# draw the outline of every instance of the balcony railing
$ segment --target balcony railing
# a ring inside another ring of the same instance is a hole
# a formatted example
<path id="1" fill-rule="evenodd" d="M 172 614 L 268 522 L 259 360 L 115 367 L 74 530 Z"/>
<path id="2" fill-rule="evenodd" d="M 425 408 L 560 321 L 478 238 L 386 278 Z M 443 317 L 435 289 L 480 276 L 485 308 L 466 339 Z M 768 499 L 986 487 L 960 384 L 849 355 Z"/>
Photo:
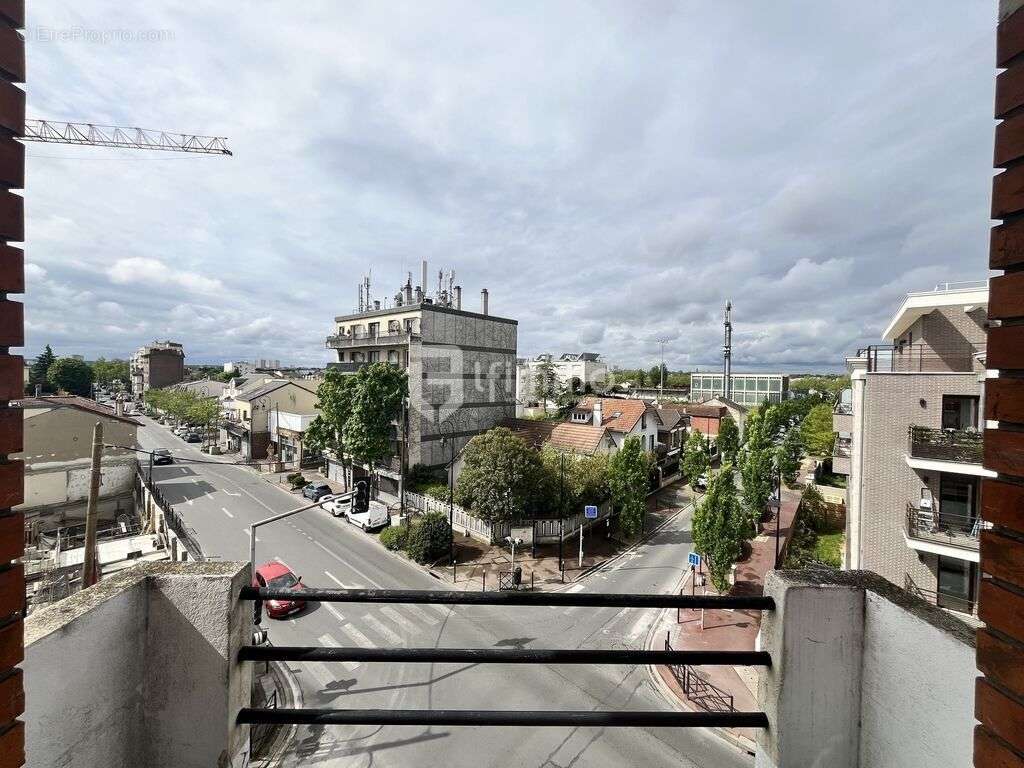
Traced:
<path id="1" fill-rule="evenodd" d="M 850 458 L 852 454 L 852 444 L 849 442 L 843 442 L 837 439 L 835 442 L 833 450 L 833 456 L 840 458 Z"/>
<path id="2" fill-rule="evenodd" d="M 908 537 L 977 551 L 979 545 L 978 540 L 980 530 L 983 524 L 980 518 L 956 514 L 946 514 L 929 509 L 923 509 L 908 502 L 906 514 L 906 532 Z"/>
<path id="3" fill-rule="evenodd" d="M 417 334 L 402 331 L 379 334 L 371 334 L 365 333 L 327 336 L 326 347 L 334 349 L 373 346 L 385 346 L 403 344 L 419 337 Z"/>
<path id="4" fill-rule="evenodd" d="M 939 607 L 970 615 L 974 615 L 975 601 L 957 595 L 953 595 L 939 591 L 921 588 L 912 579 L 909 574 L 905 574 L 905 582 L 904 589 L 930 603 Z"/>
<path id="5" fill-rule="evenodd" d="M 911 457 L 971 464 L 981 464 L 983 459 L 983 433 L 974 429 L 939 429 L 911 425 L 909 429 L 909 452 Z"/>
<path id="6" fill-rule="evenodd" d="M 874 345 L 857 350 L 857 358 L 867 358 L 868 372 L 881 373 L 932 373 L 971 372 L 976 369 L 976 356 L 985 354 L 985 347 L 972 345 L 966 342 L 962 345 L 952 348 L 937 348 L 922 344 L 884 345 Z"/>

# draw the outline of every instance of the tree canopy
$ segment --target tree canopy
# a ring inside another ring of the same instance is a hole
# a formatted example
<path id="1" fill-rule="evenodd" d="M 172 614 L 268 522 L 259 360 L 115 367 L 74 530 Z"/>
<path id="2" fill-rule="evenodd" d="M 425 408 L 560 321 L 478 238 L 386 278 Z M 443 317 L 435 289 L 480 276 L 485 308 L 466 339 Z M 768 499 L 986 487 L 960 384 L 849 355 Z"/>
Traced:
<path id="1" fill-rule="evenodd" d="M 843 390 L 850 387 L 850 378 L 847 374 L 838 376 L 807 376 L 790 380 L 789 388 L 791 392 L 804 395 L 814 392 L 819 394 L 832 405 L 837 402 Z"/>
<path id="2" fill-rule="evenodd" d="M 752 537 L 756 532 L 756 524 L 764 512 L 772 493 L 773 485 L 774 446 L 771 431 L 774 422 L 772 418 L 772 407 L 748 416 L 745 429 L 746 439 L 740 455 L 740 471 L 742 482 L 742 503 L 745 519 L 744 537 Z"/>
<path id="3" fill-rule="evenodd" d="M 835 437 L 832 420 L 832 408 L 826 404 L 820 404 L 813 407 L 803 420 L 800 427 L 800 435 L 808 454 L 816 456 L 826 456 L 831 454 Z"/>
<path id="4" fill-rule="evenodd" d="M 467 445 L 462 454 L 464 464 L 455 489 L 455 500 L 462 506 L 472 510 L 475 516 L 489 522 L 505 522 L 532 517 L 542 510 L 545 499 L 545 470 L 539 453 L 508 429 L 499 427 L 474 437 Z"/>
<path id="5" fill-rule="evenodd" d="M 694 513 L 692 524 L 693 543 L 696 550 L 704 557 L 713 585 L 721 594 L 729 590 L 728 576 L 732 566 L 741 555 L 745 524 L 736 493 L 734 467 L 727 462 L 710 480 L 707 491 Z"/>
<path id="6" fill-rule="evenodd" d="M 36 357 L 29 370 L 29 389 L 30 393 L 34 393 L 35 388 L 38 384 L 42 390 L 48 391 L 50 387 L 50 383 L 47 376 L 49 368 L 56 359 L 51 347 L 48 343 L 42 352 Z"/>
<path id="7" fill-rule="evenodd" d="M 776 460 L 783 480 L 787 485 L 792 486 L 797 482 L 803 450 L 803 446 L 797 428 L 790 428 L 786 433 L 784 439 L 778 447 L 776 453 Z"/>
<path id="8" fill-rule="evenodd" d="M 590 504 L 599 504 L 609 497 L 609 460 L 607 454 L 582 455 L 564 452 L 545 444 L 540 453 L 546 476 L 548 487 L 545 493 L 549 507 L 558 511 L 558 501 L 562 500 L 560 515 L 565 516 L 579 512 L 583 506 Z"/>
<path id="9" fill-rule="evenodd" d="M 357 461 L 371 465 L 392 454 L 392 422 L 400 417 L 404 400 L 408 394 L 408 378 L 405 371 L 387 362 L 379 362 L 361 367 L 353 377 L 351 397 L 351 412 L 344 424 L 343 433 L 347 452 Z"/>
<path id="10" fill-rule="evenodd" d="M 735 462 L 740 443 L 740 436 L 738 427 L 732 417 L 727 415 L 720 421 L 719 432 L 716 441 L 718 449 L 723 461 Z"/>
<path id="11" fill-rule="evenodd" d="M 613 502 L 620 510 L 620 522 L 623 532 L 629 537 L 641 532 L 646 506 L 646 498 L 648 493 L 653 459 L 651 454 L 644 449 L 641 437 L 633 435 L 627 438 L 617 452 L 611 456 L 608 467 L 608 483 Z"/>
<path id="12" fill-rule="evenodd" d="M 52 388 L 58 391 L 63 391 L 76 395 L 87 396 L 91 395 L 91 386 L 93 382 L 93 369 L 85 362 L 74 358 L 62 357 L 54 361 L 48 368 L 46 377 Z"/>
<path id="13" fill-rule="evenodd" d="M 92 363 L 96 383 L 104 387 L 111 386 L 114 382 L 118 381 L 125 385 L 129 384 L 129 365 L 126 360 L 118 359 L 107 360 L 101 357 Z"/>
<path id="14" fill-rule="evenodd" d="M 707 440 L 702 433 L 697 430 L 692 430 L 688 436 L 683 448 L 681 467 L 684 476 L 691 485 L 702 475 L 706 473 L 710 466 L 709 448 Z"/>

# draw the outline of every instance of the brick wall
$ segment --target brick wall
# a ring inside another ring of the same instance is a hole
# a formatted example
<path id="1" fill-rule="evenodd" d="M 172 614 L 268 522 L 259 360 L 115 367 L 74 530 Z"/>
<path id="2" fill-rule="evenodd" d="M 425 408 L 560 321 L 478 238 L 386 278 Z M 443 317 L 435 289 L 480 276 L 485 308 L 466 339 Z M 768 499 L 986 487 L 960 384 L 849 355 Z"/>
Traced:
<path id="1" fill-rule="evenodd" d="M 10 300 L 9 295 L 24 292 L 24 259 L 22 250 L 9 244 L 24 240 L 24 199 L 14 192 L 24 186 L 24 146 L 13 138 L 24 133 L 25 93 L 16 84 L 25 81 L 25 40 L 17 30 L 24 27 L 24 0 L 0 0 L 0 768 L 9 768 L 24 764 L 24 725 L 18 718 L 24 711 L 22 672 L 17 667 L 24 657 L 22 614 L 25 596 L 24 572 L 22 565 L 13 563 L 23 552 L 23 521 L 21 513 L 10 509 L 22 501 L 24 470 L 22 463 L 9 457 L 22 450 L 22 416 L 20 410 L 11 409 L 9 401 L 23 395 L 23 358 L 10 353 L 10 348 L 23 346 L 23 304 Z"/>

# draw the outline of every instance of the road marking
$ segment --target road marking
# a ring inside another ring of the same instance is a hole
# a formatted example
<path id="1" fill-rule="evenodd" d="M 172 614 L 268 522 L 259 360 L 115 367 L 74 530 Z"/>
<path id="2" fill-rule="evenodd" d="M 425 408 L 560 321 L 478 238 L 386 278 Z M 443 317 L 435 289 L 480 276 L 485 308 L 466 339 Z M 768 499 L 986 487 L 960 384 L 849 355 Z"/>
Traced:
<path id="1" fill-rule="evenodd" d="M 378 619 L 373 614 L 368 614 L 363 617 L 363 621 L 371 627 L 376 632 L 385 638 L 389 642 L 398 645 L 402 645 L 403 641 L 400 635 L 399 635 Z"/>
<path id="2" fill-rule="evenodd" d="M 326 634 L 317 639 L 322 646 L 331 647 L 340 647 L 340 645 L 330 634 Z M 360 666 L 360 662 L 349 661 L 341 662 L 347 671 L 353 671 Z"/>
<path id="3" fill-rule="evenodd" d="M 318 541 L 312 542 L 344 565 L 354 571 L 370 584 L 378 588 L 383 588 L 381 584 L 370 578 L 366 575 L 347 562 L 339 555 Z"/>
<path id="4" fill-rule="evenodd" d="M 409 633 L 418 631 L 417 625 L 391 606 L 385 606 L 381 608 L 381 613 Z"/>
<path id="5" fill-rule="evenodd" d="M 315 677 L 320 684 L 322 688 L 326 688 L 332 683 L 336 682 L 336 678 L 330 671 L 326 664 L 322 662 L 307 662 L 309 672 Z"/>
<path id="6" fill-rule="evenodd" d="M 331 573 L 325 570 L 324 573 L 332 580 L 341 587 L 345 589 L 353 589 L 358 587 L 350 585 L 347 585 Z"/>
<path id="7" fill-rule="evenodd" d="M 222 510 L 229 518 L 233 518 L 234 516 L 230 511 L 223 507 L 222 506 Z"/>
<path id="8" fill-rule="evenodd" d="M 339 623 L 344 624 L 346 621 L 345 617 L 341 614 L 339 610 L 329 603 L 322 603 L 323 606 L 338 619 Z"/>
<path id="9" fill-rule="evenodd" d="M 582 591 L 585 587 L 584 583 L 579 583 L 565 591 L 569 593 L 576 593 Z"/>
<path id="10" fill-rule="evenodd" d="M 447 619 L 451 613 L 451 608 L 436 604 L 424 604 L 424 607 L 439 615 L 443 619 Z"/>
<path id="11" fill-rule="evenodd" d="M 341 631 L 351 637 L 356 643 L 358 645 L 364 648 L 373 648 L 377 646 L 359 630 L 350 623 L 346 623 L 341 629 Z"/>
<path id="12" fill-rule="evenodd" d="M 407 611 L 415 615 L 421 621 L 429 626 L 436 626 L 439 621 L 424 611 L 418 606 L 414 604 L 407 604 L 403 606 Z"/>
<path id="13" fill-rule="evenodd" d="M 247 538 L 252 538 L 252 534 L 250 528 L 249 529 L 248 527 L 243 529 L 243 535 Z M 260 542 L 262 540 L 257 537 L 255 539 L 256 542 Z"/>
<path id="14" fill-rule="evenodd" d="M 224 494 L 233 497 L 239 497 L 243 494 L 239 493 L 232 493 L 226 490 L 227 489 L 222 489 Z"/>

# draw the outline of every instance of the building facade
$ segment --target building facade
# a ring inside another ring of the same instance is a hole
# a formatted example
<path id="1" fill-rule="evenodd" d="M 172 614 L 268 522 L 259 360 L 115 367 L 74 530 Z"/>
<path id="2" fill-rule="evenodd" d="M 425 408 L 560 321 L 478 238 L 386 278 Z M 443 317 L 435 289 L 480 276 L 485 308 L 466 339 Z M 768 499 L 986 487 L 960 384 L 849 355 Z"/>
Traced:
<path id="1" fill-rule="evenodd" d="M 156 341 L 149 345 L 141 347 L 132 355 L 130 362 L 130 372 L 132 392 L 136 399 L 141 399 L 145 392 L 152 388 L 161 388 L 184 381 L 185 372 L 184 360 L 185 356 L 181 343 L 168 341 Z"/>
<path id="2" fill-rule="evenodd" d="M 535 393 L 539 373 L 549 366 L 557 387 L 571 387 L 578 392 L 588 391 L 602 392 L 608 378 L 608 368 L 598 353 L 587 352 L 563 353 L 557 358 L 549 354 L 543 354 L 531 359 L 518 359 L 516 371 L 516 396 L 517 410 L 521 412 L 525 408 L 543 406 L 537 399 Z"/>
<path id="3" fill-rule="evenodd" d="M 461 287 L 440 291 L 431 299 L 417 286 L 414 296 L 410 281 L 395 297 L 395 307 L 383 310 L 376 301 L 369 310 L 335 317 L 335 333 L 328 337 L 325 345 L 338 354 L 334 368 L 353 374 L 363 365 L 386 361 L 407 371 L 409 384 L 408 414 L 404 425 L 396 423 L 393 458 L 378 468 L 383 490 L 397 492 L 404 444 L 404 460 L 407 468 L 417 464 L 440 468 L 458 454 L 469 440 L 515 415 L 517 320 L 490 315 L 486 288 L 482 293 L 480 312 L 462 310 Z M 336 465 L 328 469 L 332 475 L 338 470 Z"/>
<path id="4" fill-rule="evenodd" d="M 833 471 L 848 475 L 845 568 L 871 570 L 945 608 L 965 614 L 974 614 L 979 586 L 978 567 L 982 478 L 996 474 L 983 467 L 983 396 L 988 289 L 981 283 L 939 286 L 936 290 L 909 294 L 883 334 L 886 344 L 868 347 L 846 360 L 851 376 L 851 392 L 840 399 L 832 418 L 837 435 Z"/>
<path id="5" fill-rule="evenodd" d="M 766 400 L 773 403 L 780 402 L 789 397 L 789 376 L 785 374 L 767 373 L 731 373 L 729 399 L 748 408 L 760 405 Z M 724 376 L 722 372 L 716 373 L 691 373 L 690 398 L 693 402 L 702 402 L 724 395 Z"/>
<path id="6" fill-rule="evenodd" d="M 287 423 L 293 426 L 304 424 L 302 431 L 317 414 L 317 383 L 313 380 L 278 379 L 271 377 L 267 381 L 252 380 L 252 386 L 224 390 L 231 399 L 223 399 L 224 416 L 220 425 L 220 440 L 228 452 L 239 453 L 246 460 L 260 460 L 273 456 L 281 460 L 282 447 L 287 443 L 289 456 L 297 447 L 295 440 L 301 441 L 301 434 L 286 434 L 285 428 L 279 431 L 277 425 Z M 296 459 L 301 451 L 296 450 Z"/>

